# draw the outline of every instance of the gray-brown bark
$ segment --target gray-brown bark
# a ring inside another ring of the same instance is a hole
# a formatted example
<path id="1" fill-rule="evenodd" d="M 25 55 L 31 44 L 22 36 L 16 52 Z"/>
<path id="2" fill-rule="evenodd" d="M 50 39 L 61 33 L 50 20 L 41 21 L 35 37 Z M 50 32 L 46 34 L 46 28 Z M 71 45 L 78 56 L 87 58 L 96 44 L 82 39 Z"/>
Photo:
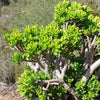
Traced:
<path id="1" fill-rule="evenodd" d="M 35 85 L 44 85 L 47 84 L 47 88 L 46 88 L 46 91 L 49 88 L 49 85 L 61 85 L 67 90 L 74 96 L 75 100 L 79 100 L 78 97 L 76 96 L 75 91 L 66 83 L 65 82 L 57 79 L 51 79 L 51 80 L 38 80 Z M 48 84 L 50 84 L 48 85 Z"/>
<path id="2" fill-rule="evenodd" d="M 100 67 L 100 59 L 99 59 L 95 62 L 94 62 L 86 72 L 84 76 L 82 77 L 82 81 L 87 82 L 90 77 L 97 68 Z"/>

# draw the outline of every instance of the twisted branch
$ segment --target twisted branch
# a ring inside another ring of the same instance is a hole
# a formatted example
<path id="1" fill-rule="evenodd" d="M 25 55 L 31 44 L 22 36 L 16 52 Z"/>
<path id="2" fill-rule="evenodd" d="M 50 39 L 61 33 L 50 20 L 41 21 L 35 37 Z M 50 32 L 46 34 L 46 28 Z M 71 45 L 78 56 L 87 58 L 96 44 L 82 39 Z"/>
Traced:
<path id="1" fill-rule="evenodd" d="M 50 80 L 39 80 L 34 84 L 37 85 L 43 85 L 47 84 L 47 88 L 48 86 L 48 82 L 49 84 L 50 85 L 61 85 L 67 90 L 74 96 L 75 100 L 79 100 L 75 93 L 75 92 L 68 84 L 63 81 L 56 79 L 52 79 Z"/>

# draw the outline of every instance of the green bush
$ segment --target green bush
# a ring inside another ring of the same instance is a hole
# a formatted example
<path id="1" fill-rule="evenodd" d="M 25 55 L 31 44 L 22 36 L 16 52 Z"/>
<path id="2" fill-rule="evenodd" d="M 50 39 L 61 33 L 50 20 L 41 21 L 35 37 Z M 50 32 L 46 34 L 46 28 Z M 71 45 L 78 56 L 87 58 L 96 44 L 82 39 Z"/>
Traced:
<path id="1" fill-rule="evenodd" d="M 19 87 L 18 91 L 21 91 L 21 95 L 22 94 L 28 97 L 28 99 L 32 99 L 32 98 L 37 96 L 40 100 L 58 100 L 65 92 L 67 96 L 75 98 L 78 100 L 78 98 L 87 100 L 91 98 L 91 99 L 95 99 L 95 98 L 100 90 L 99 85 L 100 87 L 100 83 L 98 80 L 94 75 L 94 71 L 99 68 L 100 62 L 100 54 L 99 56 L 100 45 L 99 47 L 100 41 L 99 37 L 100 31 L 100 18 L 97 16 L 93 16 L 90 8 L 86 6 L 82 6 L 82 5 L 76 2 L 70 3 L 69 1 L 63 0 L 65 1 L 59 3 L 55 8 L 54 21 L 50 24 L 45 27 L 37 25 L 29 26 L 29 25 L 24 28 L 21 31 L 17 29 L 12 29 L 11 34 L 7 33 L 4 38 L 8 41 L 9 41 L 9 45 L 12 47 L 16 47 L 17 52 L 14 54 L 13 59 L 15 63 L 19 63 L 22 61 L 26 61 L 32 70 L 26 69 L 19 80 Z"/>
<path id="2" fill-rule="evenodd" d="M 77 87 L 75 88 L 77 96 L 82 97 L 82 100 L 95 100 L 95 97 L 99 95 L 99 93 L 98 93 L 100 90 L 100 81 L 98 81 L 97 77 L 94 75 L 93 74 L 90 80 L 89 80 L 87 84 L 81 81 L 76 83 L 75 86 Z"/>
<path id="3" fill-rule="evenodd" d="M 41 71 L 37 73 L 34 73 L 33 70 L 32 70 L 27 66 L 26 70 L 24 71 L 19 79 L 18 85 L 19 83 L 18 88 L 18 92 L 19 90 L 22 96 L 25 96 L 29 99 L 27 100 L 32 100 L 32 98 L 38 97 L 39 99 L 40 100 L 51 100 L 53 98 L 56 100 L 58 100 L 64 92 L 65 94 L 66 92 L 66 90 L 61 86 L 54 86 L 56 87 L 51 86 L 47 92 L 43 91 L 43 88 L 46 88 L 46 85 L 42 85 L 44 86 L 40 85 L 36 86 L 35 83 L 36 85 L 36 81 L 41 80 L 50 80 L 51 78 L 50 76 L 45 74 L 46 73 L 41 72 Z"/>

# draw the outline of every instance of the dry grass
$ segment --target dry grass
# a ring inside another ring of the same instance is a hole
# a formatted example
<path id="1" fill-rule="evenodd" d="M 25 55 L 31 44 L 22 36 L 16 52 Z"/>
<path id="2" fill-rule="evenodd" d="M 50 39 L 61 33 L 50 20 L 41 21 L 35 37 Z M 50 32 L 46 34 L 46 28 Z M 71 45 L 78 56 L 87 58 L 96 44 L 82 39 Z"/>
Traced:
<path id="1" fill-rule="evenodd" d="M 20 93 L 16 91 L 17 88 L 17 84 L 9 85 L 8 85 L 4 83 L 0 82 L 0 100 L 27 100 L 26 97 L 20 96 Z"/>

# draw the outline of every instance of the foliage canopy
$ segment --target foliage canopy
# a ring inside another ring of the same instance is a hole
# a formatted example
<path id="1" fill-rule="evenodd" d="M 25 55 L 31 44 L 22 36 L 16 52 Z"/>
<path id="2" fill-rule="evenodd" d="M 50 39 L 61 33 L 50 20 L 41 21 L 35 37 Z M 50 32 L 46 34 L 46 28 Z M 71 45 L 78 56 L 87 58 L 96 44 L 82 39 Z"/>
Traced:
<path id="1" fill-rule="evenodd" d="M 71 95 L 68 95 L 76 99 L 74 100 L 79 100 L 79 98 L 81 98 L 87 100 L 94 100 L 100 90 L 100 83 L 96 77 L 95 72 L 99 78 L 98 73 L 100 71 L 95 70 L 98 69 L 100 65 L 100 52 L 99 54 L 100 46 L 100 18 L 96 16 L 96 17 L 93 16 L 90 8 L 86 6 L 82 6 L 82 5 L 76 2 L 71 3 L 65 0 L 61 2 L 55 7 L 54 21 L 52 23 L 48 25 L 44 28 L 43 26 L 39 27 L 38 25 L 33 25 L 32 27 L 28 26 L 21 31 L 17 29 L 12 29 L 11 34 L 7 33 L 4 38 L 8 41 L 9 41 L 9 45 L 16 48 L 17 52 L 14 54 L 13 59 L 15 63 L 19 63 L 22 61 L 26 61 L 32 70 L 26 69 L 25 71 L 19 79 L 19 89 L 18 89 L 22 94 L 27 96 L 29 100 L 30 100 L 35 96 L 39 98 L 39 100 L 58 100 L 58 98 L 60 98 L 62 94 L 67 93 L 71 93 Z"/>

